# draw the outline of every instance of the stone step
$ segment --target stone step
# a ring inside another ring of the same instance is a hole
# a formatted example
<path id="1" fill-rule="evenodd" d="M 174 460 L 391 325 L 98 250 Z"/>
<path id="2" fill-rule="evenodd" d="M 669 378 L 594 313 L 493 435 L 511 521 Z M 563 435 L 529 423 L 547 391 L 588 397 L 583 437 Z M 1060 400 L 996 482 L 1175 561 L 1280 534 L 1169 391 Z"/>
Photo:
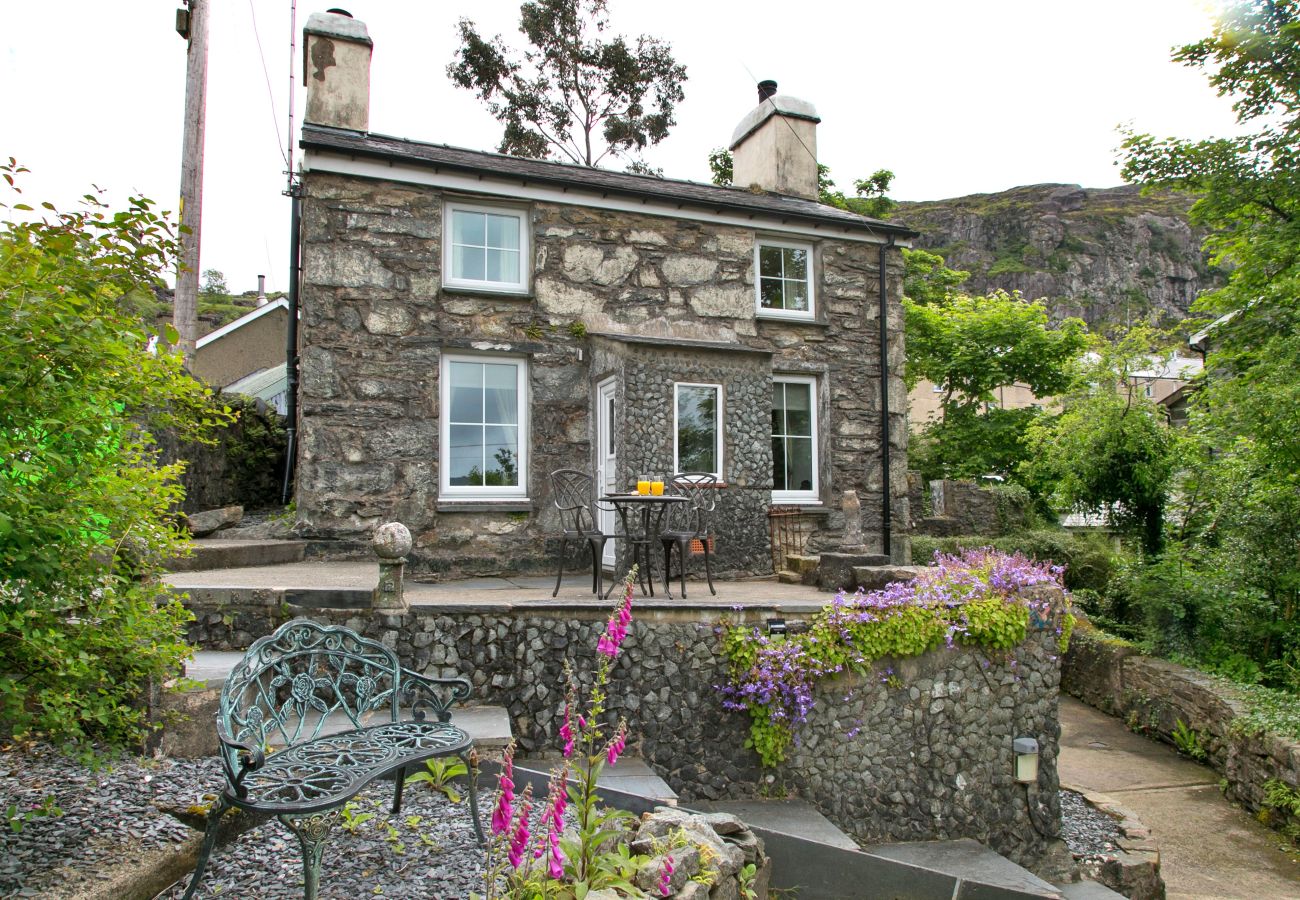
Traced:
<path id="1" fill-rule="evenodd" d="M 856 566 L 852 567 L 853 576 L 856 587 L 868 592 L 880 590 L 892 583 L 903 581 L 911 581 L 927 567 L 921 566 L 877 565 L 871 566 Z"/>
<path id="2" fill-rule="evenodd" d="M 168 567 L 171 572 L 190 572 L 259 566 L 278 565 L 303 561 L 307 544 L 303 541 L 264 539 L 266 540 L 209 539 L 192 540 L 192 556 L 170 560 Z"/>
<path id="3" fill-rule="evenodd" d="M 961 840 L 915 842 L 873 845 L 863 849 L 869 855 L 915 866 L 949 875 L 965 883 L 974 884 L 1023 897 L 1061 898 L 1062 894 L 1057 887 L 1039 878 L 1015 863 L 970 838 Z"/>
<path id="4" fill-rule="evenodd" d="M 1075 883 L 1054 885 L 1066 900 L 1118 900 L 1124 896 L 1098 882 L 1090 880 L 1085 880 Z"/>
<path id="5" fill-rule="evenodd" d="M 857 843 L 806 801 L 791 799 L 763 800 L 713 801 L 692 802 L 691 808 L 703 812 L 726 812 L 734 815 L 750 826 L 845 850 L 859 850 Z"/>
<path id="6" fill-rule="evenodd" d="M 797 554 L 786 554 L 784 568 L 803 576 L 815 574 L 819 564 L 819 557 L 815 555 Z"/>
<path id="7" fill-rule="evenodd" d="M 799 573 L 786 569 L 777 572 L 777 580 L 783 584 L 802 584 L 803 578 Z"/>
<path id="8" fill-rule="evenodd" d="M 605 766 L 597 782 L 598 787 L 640 797 L 661 805 L 676 806 L 678 798 L 676 792 L 639 757 L 629 756 L 621 756 L 614 766 Z"/>

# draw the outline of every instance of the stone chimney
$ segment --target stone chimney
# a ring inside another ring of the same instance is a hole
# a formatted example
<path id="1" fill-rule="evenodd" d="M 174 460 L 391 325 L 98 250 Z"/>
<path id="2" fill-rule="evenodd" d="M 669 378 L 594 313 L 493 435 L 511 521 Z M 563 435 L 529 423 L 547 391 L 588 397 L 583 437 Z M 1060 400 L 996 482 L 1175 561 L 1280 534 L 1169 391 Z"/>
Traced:
<path id="1" fill-rule="evenodd" d="M 324 13 L 312 13 L 304 30 L 304 61 L 303 80 L 308 89 L 304 122 L 365 132 L 368 128 L 370 64 L 373 45 L 365 25 L 342 10 L 333 9 Z"/>
<path id="2" fill-rule="evenodd" d="M 814 200 L 818 198 L 816 147 L 816 127 L 820 120 L 813 105 L 806 101 L 777 93 L 777 82 L 761 81 L 758 87 L 759 103 L 742 120 L 733 133 L 730 145 L 733 155 L 733 184 L 744 189 L 756 186 L 762 190 Z"/>

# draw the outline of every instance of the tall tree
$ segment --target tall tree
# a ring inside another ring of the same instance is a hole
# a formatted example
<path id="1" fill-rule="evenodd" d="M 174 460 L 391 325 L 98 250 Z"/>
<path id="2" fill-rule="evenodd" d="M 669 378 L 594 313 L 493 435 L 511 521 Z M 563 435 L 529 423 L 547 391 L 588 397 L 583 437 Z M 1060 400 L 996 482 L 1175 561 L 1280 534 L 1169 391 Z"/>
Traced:
<path id="1" fill-rule="evenodd" d="M 608 156 L 626 159 L 634 170 L 647 171 L 638 154 L 663 140 L 675 124 L 674 109 L 684 96 L 685 67 L 675 62 L 668 44 L 643 34 L 631 45 L 622 35 L 604 39 L 609 25 L 605 0 L 537 0 L 521 5 L 520 30 L 528 42 L 522 53 L 507 47 L 499 36 L 484 39 L 471 19 L 459 20 L 460 47 L 446 72 L 456 85 L 474 91 L 505 129 L 498 151 L 533 158 L 557 157 L 580 165 L 595 166 Z"/>

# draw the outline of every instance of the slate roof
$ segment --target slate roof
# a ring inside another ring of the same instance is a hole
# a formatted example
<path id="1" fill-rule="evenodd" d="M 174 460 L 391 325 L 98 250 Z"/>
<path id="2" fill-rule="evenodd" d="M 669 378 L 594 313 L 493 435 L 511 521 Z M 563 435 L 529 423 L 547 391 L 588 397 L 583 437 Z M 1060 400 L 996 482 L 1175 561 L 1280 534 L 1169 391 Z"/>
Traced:
<path id="1" fill-rule="evenodd" d="M 743 189 L 619 172 L 550 161 L 524 158 L 304 123 L 301 142 L 303 149 L 327 151 L 439 169 L 518 180 L 524 183 L 583 190 L 661 202 L 675 202 L 701 208 L 860 231 L 890 234 L 903 238 L 915 237 L 917 232 L 897 224 L 875 220 L 809 200 L 772 193 L 756 193 Z"/>

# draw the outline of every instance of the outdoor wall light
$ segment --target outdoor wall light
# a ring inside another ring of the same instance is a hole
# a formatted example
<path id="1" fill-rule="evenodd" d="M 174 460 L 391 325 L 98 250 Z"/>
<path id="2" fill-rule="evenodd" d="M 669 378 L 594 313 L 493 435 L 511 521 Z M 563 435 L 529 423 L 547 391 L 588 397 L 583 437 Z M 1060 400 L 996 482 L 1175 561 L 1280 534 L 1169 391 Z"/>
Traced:
<path id="1" fill-rule="evenodd" d="M 766 623 L 770 635 L 781 635 L 786 634 L 788 630 L 785 620 L 781 618 L 769 618 Z"/>
<path id="2" fill-rule="evenodd" d="M 1013 739 L 1013 749 L 1016 757 L 1015 762 L 1015 777 L 1018 782 L 1027 784 L 1036 782 L 1038 777 L 1038 757 L 1039 749 L 1038 742 L 1033 738 L 1022 737 Z"/>

